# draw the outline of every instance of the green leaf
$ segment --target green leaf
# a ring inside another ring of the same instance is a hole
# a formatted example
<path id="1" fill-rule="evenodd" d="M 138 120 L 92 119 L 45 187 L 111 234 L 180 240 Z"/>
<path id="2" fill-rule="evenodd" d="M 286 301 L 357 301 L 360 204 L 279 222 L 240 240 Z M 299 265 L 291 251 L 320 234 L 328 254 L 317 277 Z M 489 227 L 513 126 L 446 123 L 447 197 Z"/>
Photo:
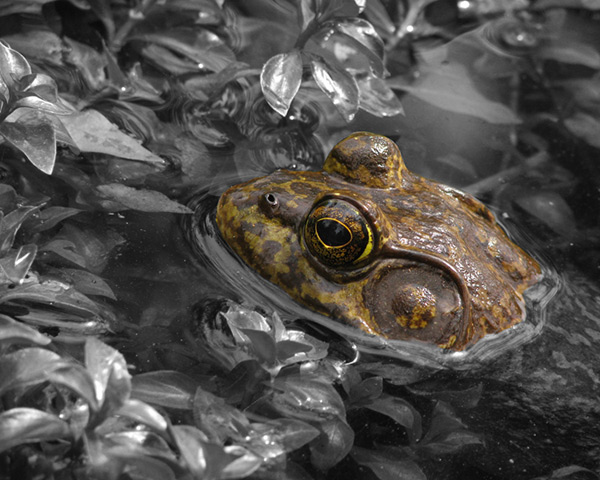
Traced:
<path id="1" fill-rule="evenodd" d="M 328 420 L 318 425 L 321 431 L 321 435 L 310 443 L 311 459 L 312 464 L 319 470 L 327 470 L 339 463 L 351 450 L 354 442 L 354 432 L 350 426 L 343 420 L 339 416 Z"/>
<path id="2" fill-rule="evenodd" d="M 56 153 L 56 138 L 54 129 L 52 125 L 48 123 L 30 124 L 21 124 L 4 121 L 0 126 L 0 134 L 11 145 L 23 153 L 31 163 L 44 173 L 50 175 L 54 168 Z"/>
<path id="3" fill-rule="evenodd" d="M 170 199 L 165 195 L 159 192 L 151 190 L 140 190 L 117 183 L 96 186 L 96 190 L 107 199 L 117 202 L 130 209 L 147 212 L 164 212 L 184 214 L 189 214 L 194 213 L 188 207 L 175 201 Z"/>
<path id="4" fill-rule="evenodd" d="M 69 437 L 71 432 L 67 423 L 55 416 L 36 409 L 28 408 L 14 408 L 0 414 L 0 452 L 1 452 L 20 444 L 55 440 Z"/>
<path id="5" fill-rule="evenodd" d="M 354 447 L 351 452 L 352 458 L 359 464 L 369 468 L 376 476 L 379 480 L 427 480 L 427 476 L 422 471 L 415 462 L 407 458 L 403 458 L 398 455 L 391 455 L 387 452 L 383 453 L 370 450 L 358 447 Z"/>
<path id="6" fill-rule="evenodd" d="M 85 111 L 62 117 L 61 121 L 81 152 L 91 152 L 102 153 L 122 158 L 165 166 L 164 160 L 147 150 L 134 138 L 122 132 L 99 112 L 94 110 L 85 110 Z"/>
<path id="7" fill-rule="evenodd" d="M 117 415 L 124 416 L 135 421 L 143 424 L 157 431 L 165 431 L 167 427 L 167 422 L 154 408 L 141 401 L 134 399 L 128 399 L 116 412 Z"/>
<path id="8" fill-rule="evenodd" d="M 408 85 L 400 78 L 387 79 L 388 87 L 405 91 L 418 98 L 438 108 L 461 114 L 471 115 L 493 124 L 517 124 L 522 122 L 510 108 L 503 104 L 489 100 L 479 93 L 465 67 L 456 63 L 448 63 L 431 66 L 421 66 L 421 77 L 412 85 Z"/>
<path id="9" fill-rule="evenodd" d="M 155 371 L 137 375 L 132 378 L 132 397 L 142 400 L 146 402 L 164 407 L 187 410 L 192 408 L 192 404 L 195 393 L 198 386 L 197 382 L 191 378 L 179 372 L 163 370 L 165 371 Z"/>
<path id="10" fill-rule="evenodd" d="M 266 100 L 273 109 L 281 115 L 285 117 L 295 96 L 299 89 L 302 81 L 302 59 L 299 50 L 294 49 L 290 52 L 277 55 L 269 59 L 265 64 L 261 72 L 260 80 L 261 88 Z"/>
<path id="11" fill-rule="evenodd" d="M 0 314 L 0 344 L 15 343 L 29 342 L 41 345 L 48 345 L 51 341 L 49 338 L 32 328 L 5 315 Z"/>

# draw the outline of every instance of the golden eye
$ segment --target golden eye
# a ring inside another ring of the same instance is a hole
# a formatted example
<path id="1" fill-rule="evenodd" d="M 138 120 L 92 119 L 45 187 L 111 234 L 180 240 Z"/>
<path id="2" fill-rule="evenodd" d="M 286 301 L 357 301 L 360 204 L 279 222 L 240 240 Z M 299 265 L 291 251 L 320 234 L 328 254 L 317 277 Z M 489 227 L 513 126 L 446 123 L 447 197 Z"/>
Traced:
<path id="1" fill-rule="evenodd" d="M 354 205 L 347 201 L 339 199 L 327 199 L 316 204 L 308 215 L 304 228 L 304 236 L 306 244 L 311 254 L 323 264 L 332 267 L 347 267 L 359 264 L 373 251 L 374 239 L 372 228 L 366 218 Z"/>

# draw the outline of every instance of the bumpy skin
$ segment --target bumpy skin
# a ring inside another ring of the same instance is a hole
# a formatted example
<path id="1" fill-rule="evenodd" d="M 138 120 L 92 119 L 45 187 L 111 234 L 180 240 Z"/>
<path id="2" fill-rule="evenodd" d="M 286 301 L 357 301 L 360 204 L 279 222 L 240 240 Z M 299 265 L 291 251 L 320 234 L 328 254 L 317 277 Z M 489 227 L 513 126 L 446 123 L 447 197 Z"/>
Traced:
<path id="1" fill-rule="evenodd" d="M 217 225 L 226 242 L 253 269 L 286 292 L 298 302 L 314 310 L 373 334 L 393 339 L 413 339 L 460 351 L 487 334 L 503 330 L 521 321 L 524 316 L 523 291 L 540 279 L 539 265 L 507 237 L 484 205 L 464 193 L 417 176 L 407 170 L 396 144 L 384 137 L 360 131 L 343 140 L 332 149 L 321 172 L 277 171 L 270 175 L 232 187 L 222 195 L 217 208 Z"/>

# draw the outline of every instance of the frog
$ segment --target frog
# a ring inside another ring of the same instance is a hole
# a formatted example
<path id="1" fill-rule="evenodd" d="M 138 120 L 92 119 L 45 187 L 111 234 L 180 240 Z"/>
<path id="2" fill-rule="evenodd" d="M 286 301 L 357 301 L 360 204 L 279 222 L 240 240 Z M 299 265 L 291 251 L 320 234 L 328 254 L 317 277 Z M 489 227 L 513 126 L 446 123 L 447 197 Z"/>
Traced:
<path id="1" fill-rule="evenodd" d="M 284 292 L 298 304 L 333 320 L 359 329 L 366 335 L 435 345 L 444 351 L 463 351 L 486 336 L 508 329 L 523 321 L 526 315 L 524 292 L 538 282 L 542 276 L 539 263 L 511 240 L 489 209 L 473 196 L 413 173 L 406 166 L 399 148 L 389 137 L 368 132 L 355 132 L 337 143 L 327 156 L 320 171 L 281 170 L 231 187 L 220 196 L 216 212 L 216 225 L 226 244 L 250 268 Z"/>

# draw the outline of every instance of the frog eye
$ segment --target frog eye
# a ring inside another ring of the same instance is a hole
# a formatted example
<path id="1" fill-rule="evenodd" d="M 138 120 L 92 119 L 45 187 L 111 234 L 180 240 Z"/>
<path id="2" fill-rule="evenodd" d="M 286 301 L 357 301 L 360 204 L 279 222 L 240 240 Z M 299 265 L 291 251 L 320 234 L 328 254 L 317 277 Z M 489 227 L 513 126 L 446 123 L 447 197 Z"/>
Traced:
<path id="1" fill-rule="evenodd" d="M 361 263 L 373 251 L 374 239 L 372 227 L 365 217 L 354 205 L 347 201 L 339 199 L 326 199 L 316 204 L 310 212 L 306 220 L 304 228 L 304 238 L 310 253 L 326 266 L 335 267 L 353 266 Z"/>

